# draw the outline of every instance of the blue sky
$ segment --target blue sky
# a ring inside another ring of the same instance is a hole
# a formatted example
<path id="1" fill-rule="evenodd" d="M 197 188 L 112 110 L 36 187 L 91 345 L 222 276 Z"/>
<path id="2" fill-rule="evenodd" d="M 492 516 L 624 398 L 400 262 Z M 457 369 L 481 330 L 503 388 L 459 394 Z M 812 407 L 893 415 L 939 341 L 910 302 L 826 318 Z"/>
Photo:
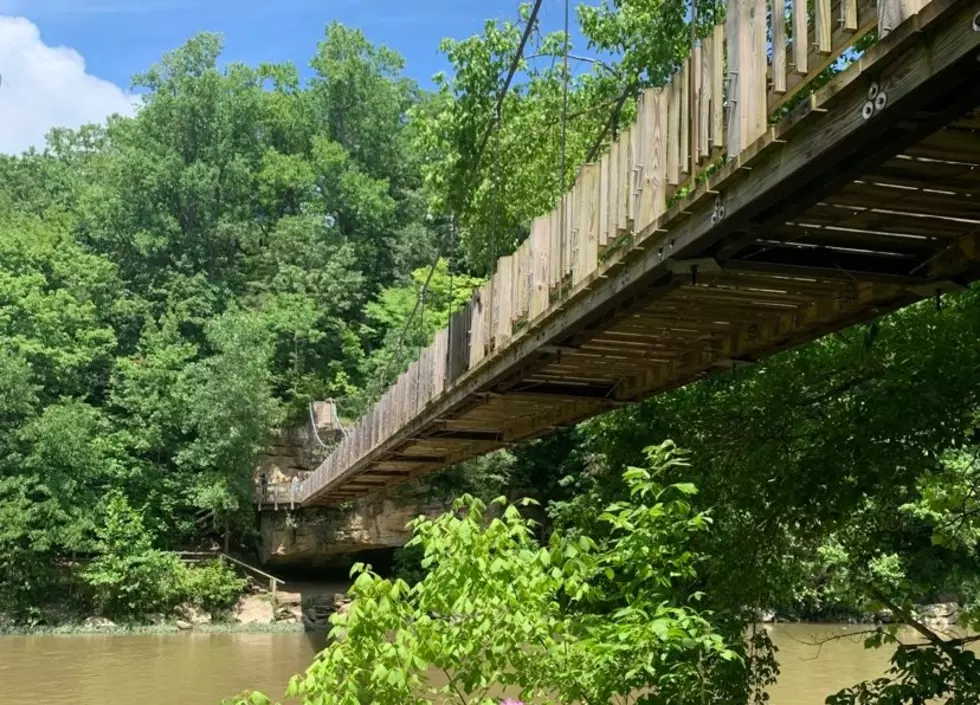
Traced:
<path id="1" fill-rule="evenodd" d="M 132 76 L 150 66 L 166 51 L 178 46 L 199 30 L 222 32 L 227 43 L 223 60 L 256 64 L 262 61 L 293 61 L 304 74 L 325 26 L 333 20 L 362 28 L 373 43 L 385 43 L 406 57 L 406 73 L 424 86 L 431 86 L 431 75 L 448 67 L 437 49 L 443 37 L 461 38 L 480 32 L 485 19 L 516 19 L 519 0 L 0 0 L 0 152 L 15 153 L 32 146 L 43 147 L 43 136 L 52 126 L 74 126 L 100 120 L 112 112 L 131 113 L 137 100 L 129 91 Z M 564 0 L 544 0 L 540 17 L 545 33 L 562 28 Z"/>
<path id="2" fill-rule="evenodd" d="M 389 44 L 405 56 L 409 74 L 426 84 L 432 73 L 444 67 L 437 50 L 441 37 L 464 37 L 479 31 L 485 18 L 515 18 L 517 6 L 516 0 L 217 0 L 0 0 L 3 14 L 24 16 L 38 26 L 46 44 L 69 46 L 85 57 L 89 72 L 127 88 L 131 76 L 156 60 L 164 50 L 177 46 L 198 30 L 220 31 L 226 37 L 226 59 L 251 62 L 291 60 L 304 68 L 322 35 L 324 25 L 333 20 L 362 28 L 373 42 Z M 559 27 L 562 9 L 558 0 L 546 0 L 545 20 Z"/>

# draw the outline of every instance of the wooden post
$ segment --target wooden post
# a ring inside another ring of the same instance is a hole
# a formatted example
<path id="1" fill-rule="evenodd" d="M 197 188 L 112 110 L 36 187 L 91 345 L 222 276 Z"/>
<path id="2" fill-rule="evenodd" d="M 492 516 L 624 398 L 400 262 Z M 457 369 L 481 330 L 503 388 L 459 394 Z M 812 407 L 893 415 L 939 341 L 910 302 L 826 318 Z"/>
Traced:
<path id="1" fill-rule="evenodd" d="M 858 28 L 858 13 L 857 0 L 842 0 L 843 6 L 843 11 L 844 29 L 847 31 L 856 31 Z"/>
<path id="2" fill-rule="evenodd" d="M 434 345 L 433 384 L 433 390 L 432 394 L 433 398 L 440 396 L 445 388 L 449 335 L 448 329 L 443 328 L 436 333 Z"/>
<path id="3" fill-rule="evenodd" d="M 532 223 L 531 238 L 531 286 L 529 319 L 534 320 L 548 308 L 550 287 L 550 263 L 549 216 L 536 218 Z"/>
<path id="4" fill-rule="evenodd" d="M 632 193 L 633 185 L 633 175 L 635 167 L 634 154 L 632 145 L 633 133 L 632 125 L 622 132 L 620 162 L 621 177 L 620 188 L 620 227 L 624 233 L 632 233 L 633 219 Z"/>
<path id="5" fill-rule="evenodd" d="M 561 280 L 562 260 L 561 224 L 562 222 L 562 208 L 563 200 L 560 198 L 555 208 L 551 212 L 549 218 L 549 267 L 550 287 L 551 291 L 558 287 Z"/>
<path id="6" fill-rule="evenodd" d="M 903 22 L 920 11 L 924 0 L 878 0 L 878 32 L 879 38 L 884 38 L 893 31 Z"/>
<path id="7" fill-rule="evenodd" d="M 823 54 L 829 54 L 831 51 L 831 0 L 815 0 L 815 43 L 818 53 Z"/>
<path id="8" fill-rule="evenodd" d="M 630 190 L 628 202 L 628 218 L 630 222 L 631 232 L 636 232 L 637 209 L 639 204 L 639 196 L 643 165 L 642 160 L 643 156 L 642 149 L 643 136 L 639 125 L 634 123 L 629 131 L 631 143 L 631 171 Z"/>
<path id="9" fill-rule="evenodd" d="M 575 222 L 575 213 L 574 206 L 577 193 L 574 186 L 565 196 L 563 200 L 563 210 L 564 216 L 563 220 L 562 237 L 563 248 L 562 253 L 562 265 L 560 285 L 564 283 L 566 277 L 572 273 L 575 251 L 575 240 L 574 236 Z"/>
<path id="10" fill-rule="evenodd" d="M 724 83 L 724 54 L 725 32 L 724 25 L 715 25 L 711 38 L 711 146 L 713 151 L 719 152 L 725 147 L 724 97 L 723 91 Z"/>
<path id="11" fill-rule="evenodd" d="M 484 320 L 486 313 L 487 300 L 489 292 L 489 281 L 478 288 L 473 300 L 471 329 L 469 366 L 471 370 L 484 358 L 484 346 L 485 342 L 483 337 L 484 325 Z"/>
<path id="12" fill-rule="evenodd" d="M 663 127 L 667 109 L 667 95 L 664 87 L 644 90 L 644 102 L 646 106 L 643 129 L 645 150 L 644 159 L 644 188 L 642 193 L 637 232 L 641 232 L 661 215 L 665 207 L 665 163 L 666 135 Z"/>
<path id="13" fill-rule="evenodd" d="M 667 100 L 666 153 L 666 181 L 669 186 L 679 186 L 680 182 L 680 121 L 681 117 L 680 104 L 680 83 L 677 73 L 671 79 L 666 89 L 668 93 Z"/>
<path id="14" fill-rule="evenodd" d="M 728 41 L 728 62 L 730 79 L 729 98 L 732 105 L 730 111 L 728 137 L 728 155 L 735 158 L 766 131 L 767 109 L 765 80 L 766 62 L 765 0 L 740 0 L 729 14 Z"/>
<path id="15" fill-rule="evenodd" d="M 639 210 L 642 197 L 644 171 L 645 167 L 643 145 L 645 136 L 644 129 L 646 106 L 642 92 L 637 101 L 637 118 L 631 128 L 632 169 L 629 202 L 629 218 L 632 223 L 633 232 L 638 232 Z"/>
<path id="16" fill-rule="evenodd" d="M 691 127 L 690 98 L 690 59 L 686 59 L 682 65 L 679 73 L 680 85 L 680 142 L 679 151 L 681 178 L 683 182 L 693 173 L 689 162 L 690 152 L 690 131 Z"/>
<path id="17" fill-rule="evenodd" d="M 610 145 L 609 158 L 609 191 L 607 199 L 607 207 L 609 211 L 609 216 L 607 244 L 612 244 L 618 237 L 619 224 L 618 198 L 620 179 L 619 154 L 619 137 Z"/>
<path id="18" fill-rule="evenodd" d="M 630 129 L 628 126 L 620 135 L 618 142 L 617 173 L 616 205 L 617 219 L 616 226 L 618 234 L 624 234 L 629 232 L 628 212 L 626 205 L 630 187 L 630 174 L 632 169 L 630 143 Z"/>
<path id="19" fill-rule="evenodd" d="M 701 76 L 702 69 L 701 46 L 696 44 L 692 49 L 692 55 L 689 63 L 690 69 L 690 98 L 691 102 L 690 113 L 690 172 L 692 176 L 692 187 L 698 171 L 701 137 L 702 133 L 701 126 L 701 112 L 700 108 L 702 83 Z"/>
<path id="20" fill-rule="evenodd" d="M 605 153 L 600 157 L 599 168 L 599 178 L 598 182 L 599 194 L 599 204 L 598 247 L 601 249 L 607 246 L 609 242 L 609 201 L 608 196 L 610 180 L 610 153 Z"/>
<path id="21" fill-rule="evenodd" d="M 787 72 L 786 61 L 785 9 L 785 0 L 771 0 L 772 48 L 773 92 L 781 94 L 786 93 L 786 76 Z"/>
<path id="22" fill-rule="evenodd" d="M 797 74 L 805 76 L 808 72 L 808 23 L 807 4 L 806 0 L 792 0 L 791 5 L 793 36 L 793 57 L 794 69 Z"/>
<path id="23" fill-rule="evenodd" d="M 598 263 L 599 236 L 600 194 L 600 173 L 598 164 L 592 163 L 585 166 L 585 182 L 582 196 L 583 200 L 582 217 L 580 228 L 583 233 L 581 243 L 579 280 L 585 280 L 596 268 Z"/>
<path id="24" fill-rule="evenodd" d="M 511 255 L 499 258 L 497 274 L 495 281 L 498 288 L 494 295 L 496 312 L 495 333 L 496 350 L 501 349 L 510 339 L 512 332 L 512 314 L 513 294 L 512 287 L 514 278 L 512 270 L 515 258 Z"/>

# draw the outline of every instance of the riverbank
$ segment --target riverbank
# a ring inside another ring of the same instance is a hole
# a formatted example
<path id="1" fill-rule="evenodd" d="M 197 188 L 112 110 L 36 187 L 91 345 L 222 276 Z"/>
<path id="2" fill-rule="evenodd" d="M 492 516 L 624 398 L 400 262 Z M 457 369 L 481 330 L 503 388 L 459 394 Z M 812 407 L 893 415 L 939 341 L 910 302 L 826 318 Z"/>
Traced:
<path id="1" fill-rule="evenodd" d="M 334 611 L 346 609 L 348 601 L 345 593 L 323 591 L 336 586 L 328 584 L 319 590 L 304 584 L 308 594 L 280 591 L 276 596 L 263 592 L 243 595 L 231 611 L 218 614 L 210 614 L 188 603 L 178 606 L 171 615 L 155 614 L 146 615 L 142 621 L 115 622 L 105 617 L 73 614 L 66 611 L 49 612 L 45 619 L 29 624 L 8 619 L 0 612 L 0 636 L 83 635 L 138 635 L 171 634 L 186 632 L 209 634 L 224 634 L 249 633 L 262 634 L 324 632 L 329 631 L 329 617 Z"/>
<path id="2" fill-rule="evenodd" d="M 180 634 L 185 632 L 204 634 L 279 634 L 302 633 L 308 630 L 302 622 L 275 622 L 263 624 L 257 623 L 214 622 L 195 626 L 190 629 L 181 628 L 174 623 L 150 624 L 116 624 L 96 626 L 84 623 L 47 626 L 0 625 L 0 637 L 13 636 L 88 636 L 95 635 L 120 636 Z"/>
<path id="3" fill-rule="evenodd" d="M 232 610 L 213 614 L 187 603 L 177 606 L 170 615 L 158 613 L 146 615 L 141 619 L 116 622 L 103 616 L 72 613 L 67 610 L 53 610 L 31 623 L 19 622 L 0 615 L 0 635 L 71 635 L 114 634 L 125 635 L 148 634 L 169 634 L 182 632 L 219 633 L 294 633 L 306 631 L 310 621 L 305 619 L 301 595 L 284 593 L 275 597 L 267 593 L 253 593 L 241 596 Z"/>

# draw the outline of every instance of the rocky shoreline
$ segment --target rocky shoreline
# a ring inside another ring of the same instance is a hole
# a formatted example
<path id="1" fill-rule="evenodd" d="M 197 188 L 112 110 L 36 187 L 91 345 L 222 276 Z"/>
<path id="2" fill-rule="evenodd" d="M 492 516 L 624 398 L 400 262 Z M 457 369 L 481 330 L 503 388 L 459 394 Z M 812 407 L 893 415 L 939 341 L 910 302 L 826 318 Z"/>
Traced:
<path id="1" fill-rule="evenodd" d="M 219 615 L 212 615 L 190 604 L 179 605 L 170 616 L 158 613 L 147 615 L 144 622 L 118 623 L 101 616 L 90 616 L 82 620 L 67 619 L 57 624 L 27 624 L 8 621 L 0 614 L 0 636 L 57 635 L 122 635 L 145 634 L 175 634 L 183 632 L 212 633 L 299 633 L 309 631 L 325 631 L 329 629 L 329 615 L 345 608 L 349 602 L 345 595 L 337 594 L 304 600 L 300 594 L 281 592 L 274 597 L 267 593 L 243 595 L 231 613 Z"/>
<path id="2" fill-rule="evenodd" d="M 883 609 L 873 613 L 866 613 L 855 616 L 848 617 L 837 615 L 824 619 L 817 617 L 809 616 L 803 620 L 785 617 L 774 610 L 756 610 L 756 621 L 760 623 L 795 623 L 803 621 L 810 623 L 843 623 L 866 624 L 892 624 L 900 621 L 889 609 Z M 958 602 L 939 602 L 916 606 L 912 616 L 929 629 L 941 631 L 955 627 L 960 613 L 963 608 Z"/>

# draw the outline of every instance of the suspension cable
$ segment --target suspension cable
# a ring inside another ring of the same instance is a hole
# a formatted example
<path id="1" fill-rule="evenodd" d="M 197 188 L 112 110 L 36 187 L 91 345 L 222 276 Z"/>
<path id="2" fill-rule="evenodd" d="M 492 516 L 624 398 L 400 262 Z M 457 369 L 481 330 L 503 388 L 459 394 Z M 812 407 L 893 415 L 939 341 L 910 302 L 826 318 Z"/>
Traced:
<path id="1" fill-rule="evenodd" d="M 487 142 L 495 126 L 499 127 L 497 118 L 514 76 L 519 68 L 528 39 L 537 25 L 537 19 L 543 0 L 535 0 L 519 44 L 511 63 L 502 88 L 498 94 L 496 101 L 496 107 L 478 148 L 477 166 L 474 172 L 479 172 Z M 430 267 L 427 276 L 413 310 L 399 334 L 395 355 L 390 358 L 379 380 L 379 389 L 383 389 L 388 384 L 391 365 L 400 359 L 405 335 L 424 301 L 426 293 L 438 263 L 444 252 L 447 238 L 442 238 L 435 258 Z M 455 247 L 455 228 L 456 216 L 454 213 L 451 238 Z M 450 301 L 450 321 L 452 309 L 452 301 Z M 450 265 L 450 276 L 453 270 Z M 567 7 L 566 9 L 566 25 L 567 23 Z"/>
<path id="2" fill-rule="evenodd" d="M 564 37 L 563 60 L 563 80 L 560 165 L 560 212 L 559 217 L 561 237 L 559 237 L 560 247 L 560 263 L 559 282 L 564 280 L 566 265 L 565 239 L 564 234 L 567 228 L 566 217 L 566 211 L 567 135 L 570 39 L 569 34 L 569 0 L 564 0 Z M 559 291 L 562 289 L 559 283 Z"/>

